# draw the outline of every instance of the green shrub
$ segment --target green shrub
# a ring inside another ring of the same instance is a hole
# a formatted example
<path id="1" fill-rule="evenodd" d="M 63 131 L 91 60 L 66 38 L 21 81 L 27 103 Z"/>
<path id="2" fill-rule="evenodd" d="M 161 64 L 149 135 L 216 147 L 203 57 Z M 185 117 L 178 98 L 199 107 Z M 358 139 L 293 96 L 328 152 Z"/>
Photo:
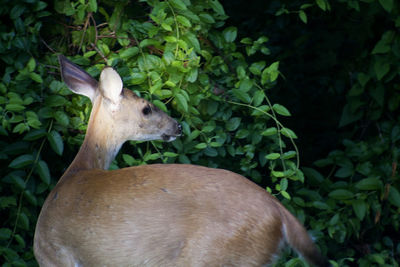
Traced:
<path id="1" fill-rule="evenodd" d="M 278 117 L 291 115 L 283 105 L 271 103 L 267 96 L 276 83 L 279 73 L 279 62 L 265 60 L 249 63 L 246 59 L 249 55 L 268 54 L 267 37 L 237 39 L 237 28 L 223 26 L 227 17 L 219 1 L 193 1 L 183 0 L 129 2 L 125 1 L 54 1 L 54 6 L 40 1 L 31 0 L 14 3 L 5 2 L 0 9 L 2 15 L 9 14 L 10 22 L 0 27 L 2 41 L 0 48 L 1 58 L 4 63 L 0 102 L 1 126 L 0 156 L 2 161 L 0 190 L 1 194 L 0 209 L 3 219 L 0 228 L 0 256 L 7 266 L 35 264 L 31 247 L 36 219 L 45 198 L 73 157 L 84 136 L 85 127 L 90 111 L 90 102 L 84 97 L 72 95 L 60 80 L 56 53 L 62 53 L 97 77 L 106 64 L 112 66 L 122 75 L 125 86 L 151 101 L 161 109 L 170 113 L 182 123 L 184 136 L 170 144 L 156 142 L 136 144 L 132 142 L 124 147 L 111 168 L 160 162 L 190 163 L 233 170 L 259 182 L 268 182 L 268 190 L 274 194 L 290 199 L 287 189 L 290 181 L 303 181 L 304 177 L 299 168 L 298 154 L 293 139 L 297 138 L 294 132 L 280 123 Z"/>

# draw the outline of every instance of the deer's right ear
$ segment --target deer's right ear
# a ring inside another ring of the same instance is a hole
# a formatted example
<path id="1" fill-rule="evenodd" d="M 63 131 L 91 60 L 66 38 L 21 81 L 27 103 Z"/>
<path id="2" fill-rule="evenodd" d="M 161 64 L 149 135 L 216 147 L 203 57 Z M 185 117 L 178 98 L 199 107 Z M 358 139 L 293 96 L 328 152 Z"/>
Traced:
<path id="1" fill-rule="evenodd" d="M 99 83 L 86 72 L 76 65 L 70 61 L 63 55 L 59 55 L 58 57 L 61 69 L 62 78 L 72 92 L 79 94 L 89 97 L 92 102 L 93 102 L 96 92 Z"/>

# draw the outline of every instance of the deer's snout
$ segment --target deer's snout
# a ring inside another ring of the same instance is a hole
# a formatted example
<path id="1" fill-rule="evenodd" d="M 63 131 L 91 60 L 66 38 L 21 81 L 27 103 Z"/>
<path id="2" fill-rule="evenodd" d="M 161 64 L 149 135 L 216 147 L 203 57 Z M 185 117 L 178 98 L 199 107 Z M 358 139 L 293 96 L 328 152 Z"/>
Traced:
<path id="1" fill-rule="evenodd" d="M 182 132 L 182 128 L 181 123 L 180 125 L 177 121 L 176 123 L 177 124 L 176 131 L 176 136 L 181 136 Z"/>

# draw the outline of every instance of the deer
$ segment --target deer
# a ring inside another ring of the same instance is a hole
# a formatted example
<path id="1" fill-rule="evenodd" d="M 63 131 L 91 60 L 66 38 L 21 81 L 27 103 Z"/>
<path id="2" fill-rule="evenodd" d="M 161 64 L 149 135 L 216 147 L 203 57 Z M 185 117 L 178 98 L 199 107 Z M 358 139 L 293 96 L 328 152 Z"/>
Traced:
<path id="1" fill-rule="evenodd" d="M 144 141 L 155 140 L 174 141 L 182 132 L 180 124 L 147 100 L 139 97 L 132 91 L 123 87 L 122 79 L 112 67 L 104 67 L 98 81 L 61 54 L 59 60 L 62 79 L 72 92 L 88 97 L 93 103 L 85 138 L 76 156 L 45 200 L 37 221 L 34 237 L 34 254 L 40 266 L 167 266 L 259 266 L 271 264 L 286 244 L 293 248 L 311 264 L 317 266 L 330 266 L 330 262 L 319 251 L 304 227 L 277 199 L 262 188 L 248 179 L 231 171 L 187 164 L 152 164 L 109 170 L 110 164 L 126 140 Z"/>

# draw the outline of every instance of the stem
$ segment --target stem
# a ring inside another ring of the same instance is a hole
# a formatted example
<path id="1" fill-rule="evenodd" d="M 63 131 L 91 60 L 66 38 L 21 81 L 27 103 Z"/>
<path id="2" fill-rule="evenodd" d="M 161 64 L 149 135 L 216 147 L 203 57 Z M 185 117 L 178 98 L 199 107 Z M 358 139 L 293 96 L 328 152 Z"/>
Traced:
<path id="1" fill-rule="evenodd" d="M 17 226 L 19 219 L 22 206 L 23 196 L 25 189 L 23 189 L 19 197 L 18 203 L 17 213 L 14 225 L 13 231 L 9 240 L 6 247 L 8 248 L 10 245 L 15 235 Z M 44 145 L 46 141 L 46 138 L 43 138 L 34 162 L 26 179 L 25 180 L 24 184 L 26 185 L 30 179 L 37 164 L 42 150 Z M 53 120 L 51 120 L 50 125 L 48 130 L 48 134 L 51 131 L 53 123 Z"/>
<path id="2" fill-rule="evenodd" d="M 256 107 L 252 106 L 251 105 L 237 102 L 226 100 L 226 102 L 232 104 L 240 106 L 244 106 L 258 111 L 266 115 L 275 121 L 276 124 L 282 128 L 286 128 L 276 119 L 276 117 Z M 287 137 L 290 139 L 293 146 L 296 152 L 297 158 L 296 166 L 298 170 L 299 169 L 300 163 L 299 155 L 299 151 L 292 137 Z M 279 145 L 281 146 L 281 140 Z M 280 134 L 279 132 L 278 130 L 278 134 Z M 280 135 L 279 138 L 281 138 Z"/>
<path id="3" fill-rule="evenodd" d="M 176 28 L 176 34 L 177 32 L 176 37 L 178 41 L 180 37 L 179 28 L 176 17 L 175 13 L 171 5 L 170 4 L 168 0 L 167 2 L 169 7 L 173 15 Z M 176 45 L 175 54 L 175 58 L 177 57 L 179 48 L 178 43 Z"/>

